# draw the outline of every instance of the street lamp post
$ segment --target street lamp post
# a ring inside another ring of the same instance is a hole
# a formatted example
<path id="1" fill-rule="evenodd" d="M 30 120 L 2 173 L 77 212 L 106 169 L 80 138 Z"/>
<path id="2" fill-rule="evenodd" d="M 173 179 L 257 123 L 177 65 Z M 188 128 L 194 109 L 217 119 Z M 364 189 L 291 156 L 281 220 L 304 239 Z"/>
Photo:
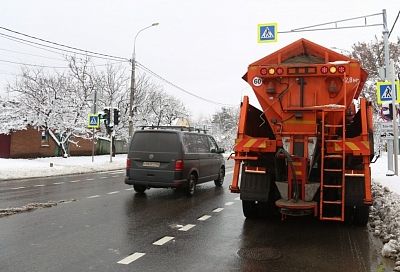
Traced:
<path id="1" fill-rule="evenodd" d="M 132 67 L 131 68 L 131 80 L 130 95 L 129 114 L 129 137 L 131 137 L 133 132 L 133 111 L 134 95 L 136 90 L 135 81 L 135 62 L 136 62 L 135 58 L 135 54 L 136 40 L 139 34 L 143 31 L 151 27 L 156 26 L 160 23 L 153 23 L 153 24 L 142 29 L 138 31 L 136 35 L 135 34 L 134 42 L 132 58 L 131 63 Z"/>

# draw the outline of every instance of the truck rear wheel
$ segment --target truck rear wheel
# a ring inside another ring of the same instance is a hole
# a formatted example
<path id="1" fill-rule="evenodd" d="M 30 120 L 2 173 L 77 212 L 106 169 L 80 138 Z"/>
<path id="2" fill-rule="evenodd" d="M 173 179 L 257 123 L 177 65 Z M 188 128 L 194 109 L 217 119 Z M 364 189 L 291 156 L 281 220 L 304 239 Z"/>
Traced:
<path id="1" fill-rule="evenodd" d="M 355 225 L 360 226 L 366 226 L 368 222 L 369 218 L 369 206 L 365 205 L 361 205 L 357 206 L 346 206 L 345 209 L 345 219 L 346 223 Z"/>
<path id="2" fill-rule="evenodd" d="M 242 205 L 243 213 L 245 217 L 250 219 L 255 218 L 257 217 L 258 213 L 258 206 L 256 202 L 254 201 L 246 200 L 242 200 Z"/>

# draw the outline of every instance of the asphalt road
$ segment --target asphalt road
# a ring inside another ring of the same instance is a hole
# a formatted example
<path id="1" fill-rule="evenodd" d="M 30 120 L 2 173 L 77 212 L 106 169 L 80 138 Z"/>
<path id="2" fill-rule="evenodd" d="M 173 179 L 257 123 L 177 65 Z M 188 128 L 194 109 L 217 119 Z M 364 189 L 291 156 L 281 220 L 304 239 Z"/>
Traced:
<path id="1" fill-rule="evenodd" d="M 0 218 L 0 271 L 194 271 L 376 271 L 383 268 L 374 240 L 366 229 L 334 223 L 320 222 L 310 217 L 292 218 L 285 220 L 266 218 L 258 220 L 244 220 L 238 195 L 230 193 L 228 187 L 232 175 L 228 174 L 223 188 L 216 188 L 212 182 L 198 186 L 195 196 L 189 199 L 181 192 L 168 189 L 150 189 L 143 195 L 137 194 L 128 186 L 123 183 L 124 171 L 5 182 L 0 184 L 0 208 L 18 207 L 28 203 L 67 200 L 56 206 Z"/>

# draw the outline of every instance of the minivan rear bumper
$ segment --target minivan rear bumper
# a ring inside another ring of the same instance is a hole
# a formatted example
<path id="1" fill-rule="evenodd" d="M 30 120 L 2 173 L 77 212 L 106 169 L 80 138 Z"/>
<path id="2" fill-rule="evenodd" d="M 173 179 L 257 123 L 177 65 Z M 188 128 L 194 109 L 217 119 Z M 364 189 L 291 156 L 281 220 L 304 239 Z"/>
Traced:
<path id="1" fill-rule="evenodd" d="M 133 180 L 126 176 L 125 179 L 125 184 L 132 185 L 143 185 L 150 188 L 176 188 L 186 186 L 184 185 L 188 182 L 187 181 L 186 179 L 180 180 L 175 180 L 166 182 L 154 181 L 147 181 Z"/>

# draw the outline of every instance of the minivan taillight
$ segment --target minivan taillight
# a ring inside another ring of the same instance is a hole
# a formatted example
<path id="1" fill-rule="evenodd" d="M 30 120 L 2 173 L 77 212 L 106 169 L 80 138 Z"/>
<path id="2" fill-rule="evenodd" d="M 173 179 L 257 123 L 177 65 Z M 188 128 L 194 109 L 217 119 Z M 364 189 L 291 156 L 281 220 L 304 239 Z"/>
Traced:
<path id="1" fill-rule="evenodd" d="M 131 168 L 131 159 L 127 159 L 126 164 L 126 169 L 129 170 L 127 169 Z"/>
<path id="2" fill-rule="evenodd" d="M 183 160 L 177 160 L 175 163 L 175 171 L 182 171 L 184 168 L 184 164 Z"/>

